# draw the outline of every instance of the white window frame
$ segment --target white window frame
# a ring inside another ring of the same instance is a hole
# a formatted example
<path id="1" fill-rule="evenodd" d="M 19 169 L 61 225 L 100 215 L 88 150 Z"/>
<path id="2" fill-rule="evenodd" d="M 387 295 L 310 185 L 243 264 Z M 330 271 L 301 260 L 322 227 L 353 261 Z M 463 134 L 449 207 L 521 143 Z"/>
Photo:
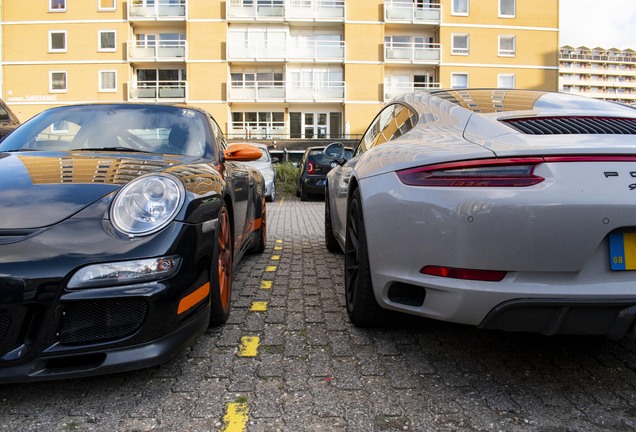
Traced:
<path id="1" fill-rule="evenodd" d="M 460 73 L 451 73 L 451 88 L 454 89 L 460 89 L 469 88 L 469 74 L 464 72 Z M 466 86 L 464 87 L 454 87 L 453 84 L 453 78 L 456 76 L 465 76 L 466 78 Z"/>
<path id="2" fill-rule="evenodd" d="M 516 36 L 514 35 L 499 35 L 498 38 L 498 56 L 505 57 L 515 57 L 516 55 Z M 512 39 L 512 49 L 511 51 L 502 49 L 501 44 L 502 40 L 506 38 L 508 38 Z"/>
<path id="3" fill-rule="evenodd" d="M 117 92 L 117 88 L 118 80 L 117 71 L 115 70 L 99 70 L 98 73 L 99 92 L 110 93 L 112 93 Z M 112 88 L 106 88 L 104 87 L 103 76 L 104 73 L 110 73 L 114 74 L 114 87 Z"/>
<path id="4" fill-rule="evenodd" d="M 97 0 L 97 3 L 98 11 L 115 11 L 117 6 L 117 4 L 116 0 L 109 0 L 112 2 L 112 6 L 108 7 L 102 7 L 102 1 L 104 0 Z"/>
<path id="5" fill-rule="evenodd" d="M 461 55 L 466 56 L 470 54 L 470 37 L 469 33 L 451 33 L 451 55 Z M 465 37 L 466 43 L 466 48 L 455 48 L 455 37 Z"/>
<path id="6" fill-rule="evenodd" d="M 63 53 L 67 52 L 68 44 L 67 32 L 64 30 L 50 30 L 48 33 L 48 52 L 51 53 Z M 64 36 L 64 48 L 53 48 L 52 39 L 53 34 L 63 34 Z"/>
<path id="7" fill-rule="evenodd" d="M 499 0 L 498 3 L 498 17 L 501 18 L 515 18 L 516 16 L 516 0 Z M 505 15 L 501 13 L 502 7 L 502 2 L 505 1 L 512 1 L 513 5 L 513 11 L 512 15 Z"/>
<path id="8" fill-rule="evenodd" d="M 498 74 L 498 78 L 497 85 L 498 88 L 507 88 L 505 89 L 512 88 L 516 88 L 516 75 L 514 74 Z M 512 80 L 512 86 L 506 86 L 502 85 L 502 79 L 509 79 L 511 78 Z"/>
<path id="9" fill-rule="evenodd" d="M 66 12 L 66 0 L 49 0 L 48 3 L 48 11 L 51 12 Z M 63 7 L 61 8 L 56 8 L 55 9 L 54 4 L 60 3 L 59 2 L 63 3 Z"/>
<path id="10" fill-rule="evenodd" d="M 451 0 L 451 15 L 456 16 L 469 16 L 470 10 L 470 0 L 465 0 L 466 4 L 466 10 L 465 12 L 461 11 L 456 11 L 454 5 L 455 7 L 455 0 Z"/>
<path id="11" fill-rule="evenodd" d="M 116 52 L 117 48 L 117 32 L 114 30 L 99 30 L 98 33 L 98 52 Z M 106 48 L 102 47 L 102 38 L 101 38 L 103 33 L 112 33 L 114 36 L 114 44 L 113 48 Z"/>
<path id="12" fill-rule="evenodd" d="M 49 71 L 49 92 L 52 93 L 67 93 L 68 91 L 68 72 L 64 70 L 52 70 L 54 71 Z M 65 88 L 63 89 L 54 89 L 53 86 L 53 74 L 55 74 L 58 73 L 64 74 L 65 78 Z"/>

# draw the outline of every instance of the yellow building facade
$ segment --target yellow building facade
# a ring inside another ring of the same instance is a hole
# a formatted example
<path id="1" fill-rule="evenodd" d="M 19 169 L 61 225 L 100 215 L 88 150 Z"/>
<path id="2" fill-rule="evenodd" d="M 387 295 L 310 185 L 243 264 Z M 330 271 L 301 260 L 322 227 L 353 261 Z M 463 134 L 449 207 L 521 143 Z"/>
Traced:
<path id="1" fill-rule="evenodd" d="M 361 134 L 383 104 L 400 93 L 420 89 L 476 87 L 507 87 L 553 90 L 558 89 L 558 0 L 113 0 L 3 0 L 2 5 L 1 96 L 23 121 L 49 107 L 87 102 L 128 102 L 185 103 L 209 110 L 230 138 L 286 139 L 353 138 Z"/>

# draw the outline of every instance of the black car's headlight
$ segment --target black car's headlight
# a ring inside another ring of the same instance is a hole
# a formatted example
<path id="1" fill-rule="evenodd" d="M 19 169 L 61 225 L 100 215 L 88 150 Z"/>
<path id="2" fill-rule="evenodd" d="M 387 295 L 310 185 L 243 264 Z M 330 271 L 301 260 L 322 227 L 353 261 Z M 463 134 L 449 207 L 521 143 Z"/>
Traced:
<path id="1" fill-rule="evenodd" d="M 110 213 L 111 222 L 115 228 L 126 235 L 133 236 L 148 235 L 160 230 L 172 221 L 181 208 L 185 198 L 185 190 L 180 181 L 168 174 L 151 174 L 134 180 L 122 188 L 112 202 Z"/>

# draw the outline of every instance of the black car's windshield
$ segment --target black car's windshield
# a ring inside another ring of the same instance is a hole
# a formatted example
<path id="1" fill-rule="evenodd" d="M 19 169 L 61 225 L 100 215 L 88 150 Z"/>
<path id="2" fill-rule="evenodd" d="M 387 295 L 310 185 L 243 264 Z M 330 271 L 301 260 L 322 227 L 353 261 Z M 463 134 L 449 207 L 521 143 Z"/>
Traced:
<path id="1" fill-rule="evenodd" d="M 200 157 L 213 152 L 205 117 L 197 111 L 179 107 L 139 105 L 87 105 L 60 107 L 43 112 L 24 124 L 0 144 L 0 151 L 126 151 L 184 155 Z"/>

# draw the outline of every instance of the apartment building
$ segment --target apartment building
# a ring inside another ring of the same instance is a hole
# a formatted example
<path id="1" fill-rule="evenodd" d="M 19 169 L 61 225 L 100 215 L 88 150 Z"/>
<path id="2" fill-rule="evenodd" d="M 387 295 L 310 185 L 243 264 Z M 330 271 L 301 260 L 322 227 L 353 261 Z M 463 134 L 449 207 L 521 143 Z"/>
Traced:
<path id="1" fill-rule="evenodd" d="M 558 0 L 113 0 L 43 0 L 25 5 L 24 0 L 5 0 L 1 3 L 2 55 L 1 96 L 23 120 L 51 106 L 89 102 L 147 101 L 196 105 L 210 111 L 231 138 L 249 137 L 262 139 L 337 138 L 360 135 L 385 101 L 403 92 L 428 88 L 503 87 L 556 90 L 558 83 Z"/>
<path id="2" fill-rule="evenodd" d="M 584 46 L 574 47 L 565 45 L 560 47 L 559 56 L 560 75 L 559 84 L 559 91 L 579 94 L 591 97 L 630 104 L 636 104 L 636 52 L 631 49 L 620 50 L 615 48 L 589 48 Z"/>

